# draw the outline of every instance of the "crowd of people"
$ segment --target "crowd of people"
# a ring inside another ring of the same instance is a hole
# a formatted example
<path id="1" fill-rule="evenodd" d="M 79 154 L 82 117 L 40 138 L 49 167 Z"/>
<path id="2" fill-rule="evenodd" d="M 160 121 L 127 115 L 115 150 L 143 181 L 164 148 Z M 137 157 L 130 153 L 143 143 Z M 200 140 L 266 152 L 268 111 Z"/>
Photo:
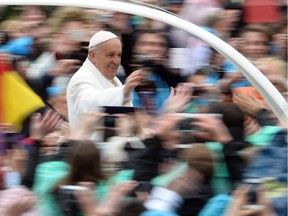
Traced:
<path id="1" fill-rule="evenodd" d="M 194 36 L 161 22 L 138 16 L 115 12 L 72 7 L 0 6 L 0 60 L 10 65 L 42 100 L 44 105 L 25 116 L 20 129 L 11 124 L 0 122 L 0 215 L 7 216 L 27 215 L 52 216 L 78 216 L 131 215 L 152 216 L 157 215 L 204 216 L 287 215 L 287 125 L 277 118 L 262 97 L 236 67 L 208 44 Z M 238 4 L 219 0 L 143 0 L 137 4 L 149 4 L 166 9 L 196 24 L 230 44 L 257 67 L 277 89 L 287 101 L 287 3 L 281 2 L 270 7 L 273 13 L 277 8 L 278 19 L 267 20 L 259 14 L 256 22 L 247 17 L 249 7 L 244 2 Z"/>

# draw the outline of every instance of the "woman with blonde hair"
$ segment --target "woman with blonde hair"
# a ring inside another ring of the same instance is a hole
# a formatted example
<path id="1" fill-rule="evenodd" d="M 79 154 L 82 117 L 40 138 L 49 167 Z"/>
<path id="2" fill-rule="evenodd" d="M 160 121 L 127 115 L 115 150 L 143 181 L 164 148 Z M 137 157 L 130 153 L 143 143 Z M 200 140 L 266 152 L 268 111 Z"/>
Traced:
<path id="1" fill-rule="evenodd" d="M 266 57 L 258 59 L 255 63 L 257 67 L 282 94 L 287 95 L 287 67 L 285 61 L 277 57 L 271 56 L 267 57 Z"/>

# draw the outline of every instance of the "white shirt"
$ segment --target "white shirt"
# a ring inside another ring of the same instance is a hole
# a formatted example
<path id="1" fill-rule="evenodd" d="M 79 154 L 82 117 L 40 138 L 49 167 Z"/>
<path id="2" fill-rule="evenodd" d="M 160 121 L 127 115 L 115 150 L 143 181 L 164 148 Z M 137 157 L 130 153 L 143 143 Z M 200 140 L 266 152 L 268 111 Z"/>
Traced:
<path id="1" fill-rule="evenodd" d="M 99 70 L 95 67 L 91 61 L 87 58 L 79 70 L 74 74 L 69 83 L 67 89 L 67 97 L 68 113 L 69 123 L 71 128 L 75 128 L 78 123 L 82 113 L 90 111 L 98 111 L 100 107 L 105 106 L 124 106 L 122 105 L 130 106 L 132 105 L 130 99 L 129 101 L 125 100 L 124 95 L 124 87 L 118 78 L 114 76 L 113 80 L 109 80 L 105 78 Z"/>

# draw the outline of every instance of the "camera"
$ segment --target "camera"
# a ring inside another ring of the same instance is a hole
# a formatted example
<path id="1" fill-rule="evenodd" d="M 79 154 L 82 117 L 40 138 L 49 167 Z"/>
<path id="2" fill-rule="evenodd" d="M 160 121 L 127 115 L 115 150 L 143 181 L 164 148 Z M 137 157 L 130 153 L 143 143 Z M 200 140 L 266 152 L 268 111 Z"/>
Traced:
<path id="1" fill-rule="evenodd" d="M 193 121 L 193 118 L 184 118 L 182 119 L 181 120 L 178 126 L 178 130 L 181 132 L 191 132 L 196 130 L 198 128 L 192 125 Z"/>
<path id="2" fill-rule="evenodd" d="M 102 108 L 102 112 L 107 113 L 108 115 L 104 117 L 103 126 L 105 127 L 103 137 L 103 141 L 107 141 L 107 139 L 116 135 L 116 131 L 115 131 L 117 119 L 118 118 L 117 114 L 127 114 L 135 112 L 134 107 L 115 106 L 103 106 Z"/>
<path id="3" fill-rule="evenodd" d="M 154 56 L 147 55 L 143 55 L 137 54 L 139 55 L 135 55 L 135 59 L 134 63 L 138 65 L 141 65 L 142 68 L 150 69 L 154 67 L 155 67 L 156 63 L 153 57 Z"/>
<path id="4" fill-rule="evenodd" d="M 61 187 L 60 185 L 57 195 L 57 202 L 62 213 L 66 216 L 75 216 L 82 212 L 81 211 L 78 205 L 78 202 L 74 195 L 74 191 L 77 190 L 88 190 L 88 188 L 82 186 L 72 185 L 62 185 Z"/>
<path id="5" fill-rule="evenodd" d="M 112 115 L 108 115 L 104 117 L 104 126 L 107 128 L 114 128 L 116 126 L 116 122 L 117 116 Z"/>
<path id="6" fill-rule="evenodd" d="M 130 65 L 133 70 L 137 70 L 141 69 L 144 70 L 147 77 L 147 78 L 145 81 L 149 82 L 148 81 L 153 83 L 152 85 L 156 86 L 155 85 L 152 80 L 148 78 L 149 76 L 149 74 L 159 74 L 159 68 L 161 71 L 161 64 L 159 64 L 153 55 L 137 54 L 135 54 L 132 63 Z M 146 84 L 142 83 L 141 82 L 142 86 L 146 86 Z"/>
<path id="7" fill-rule="evenodd" d="M 103 112 L 108 114 L 108 115 L 104 117 L 104 123 L 103 123 L 105 127 L 111 128 L 115 127 L 117 118 L 119 117 L 114 114 L 126 114 L 133 113 L 135 112 L 134 107 L 116 106 L 103 106 L 102 108 Z"/>
<path id="8" fill-rule="evenodd" d="M 208 93 L 207 92 L 206 86 L 196 86 L 194 87 L 193 88 L 193 96 L 202 96 L 206 94 L 204 93 Z"/>
<path id="9" fill-rule="evenodd" d="M 80 42 L 81 46 L 80 50 L 72 53 L 72 54 L 69 55 L 68 59 L 72 59 L 79 60 L 80 64 L 79 62 L 80 67 L 84 62 L 86 60 L 88 53 L 88 48 L 87 48 L 89 44 L 89 42 Z"/>
<path id="10" fill-rule="evenodd" d="M 209 93 L 209 87 L 212 85 L 204 83 L 203 84 L 197 85 L 193 85 L 193 96 L 199 97 L 203 97 L 204 96 L 208 93 Z"/>
<path id="11" fill-rule="evenodd" d="M 192 132 L 198 130 L 202 130 L 198 127 L 193 125 L 193 122 L 196 121 L 196 118 L 202 116 L 209 116 L 213 117 L 222 118 L 222 116 L 221 114 L 205 113 L 175 113 L 174 115 L 181 117 L 181 119 L 178 125 L 178 130 L 181 132 Z"/>
<path id="12" fill-rule="evenodd" d="M 68 56 L 68 59 L 73 59 L 78 60 L 80 61 L 79 65 L 81 66 L 83 64 L 87 57 L 88 53 L 88 49 L 89 43 L 87 40 L 88 36 L 87 32 L 80 30 L 71 30 L 67 32 L 68 36 L 69 39 L 78 43 L 79 43 L 79 50 L 76 51 L 72 53 Z"/>
<path id="13" fill-rule="evenodd" d="M 143 193 L 150 193 L 153 187 L 153 185 L 148 181 L 138 181 L 138 185 L 128 194 L 128 196 L 135 197 L 137 197 L 137 193 L 141 192 L 139 193 L 141 193 L 145 192 Z"/>
<path id="14" fill-rule="evenodd" d="M 195 117 L 200 114 L 188 113 L 176 113 L 174 114 L 180 117 L 182 117 L 181 118 L 177 126 L 178 131 L 181 132 L 192 132 L 199 129 L 199 128 L 193 125 L 194 117 Z"/>

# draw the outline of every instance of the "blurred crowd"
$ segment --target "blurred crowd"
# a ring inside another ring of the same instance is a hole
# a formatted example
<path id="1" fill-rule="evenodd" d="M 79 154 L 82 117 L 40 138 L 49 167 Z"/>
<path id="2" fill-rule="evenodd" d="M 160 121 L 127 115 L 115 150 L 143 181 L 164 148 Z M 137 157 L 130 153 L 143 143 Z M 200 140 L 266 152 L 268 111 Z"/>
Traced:
<path id="1" fill-rule="evenodd" d="M 138 16 L 116 12 L 69 7 L 35 6 L 8 6 L 0 5 L 0 59 L 10 64 L 13 68 L 43 101 L 45 106 L 27 115 L 20 129 L 11 124 L 0 123 L 0 216 L 31 215 L 39 216 L 76 215 L 96 216 L 113 215 L 140 215 L 144 216 L 161 215 L 237 216 L 252 215 L 287 215 L 287 124 L 277 118 L 260 94 L 240 72 L 236 66 L 202 40 L 181 30 L 161 22 Z M 287 101 L 287 2 L 275 1 L 174 0 L 143 0 L 136 4 L 147 4 L 163 8 L 199 26 L 227 42 L 255 65 L 276 88 Z M 147 79 L 133 90 L 133 109 L 126 113 L 110 115 L 103 111 L 82 113 L 81 122 L 74 128 L 69 128 L 66 88 L 70 79 L 86 59 L 89 41 L 94 33 L 102 29 L 115 33 L 122 41 L 123 50 L 117 76 L 123 82 L 134 70 L 141 69 L 147 71 Z M 95 132 L 101 134 L 101 140 L 92 139 Z"/>

